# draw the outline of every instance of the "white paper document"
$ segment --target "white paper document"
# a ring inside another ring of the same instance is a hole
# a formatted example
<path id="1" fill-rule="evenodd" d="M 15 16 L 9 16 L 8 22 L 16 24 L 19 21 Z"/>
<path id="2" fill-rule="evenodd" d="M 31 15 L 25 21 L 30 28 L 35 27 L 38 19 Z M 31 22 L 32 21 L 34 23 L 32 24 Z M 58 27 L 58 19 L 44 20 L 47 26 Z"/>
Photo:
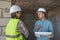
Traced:
<path id="1" fill-rule="evenodd" d="M 51 35 L 53 33 L 51 32 L 35 32 L 35 36 L 37 37 L 41 37 L 39 36 L 42 35 L 46 36 L 47 35 Z"/>

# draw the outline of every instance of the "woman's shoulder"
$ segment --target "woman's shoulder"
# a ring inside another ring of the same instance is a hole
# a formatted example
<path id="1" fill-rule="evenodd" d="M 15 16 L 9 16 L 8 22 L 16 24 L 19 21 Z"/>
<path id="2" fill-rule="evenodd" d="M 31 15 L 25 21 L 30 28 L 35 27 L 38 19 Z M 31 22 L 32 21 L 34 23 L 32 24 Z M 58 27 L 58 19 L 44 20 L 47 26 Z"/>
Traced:
<path id="1" fill-rule="evenodd" d="M 22 20 L 21 21 L 20 19 L 19 24 L 24 24 Z"/>

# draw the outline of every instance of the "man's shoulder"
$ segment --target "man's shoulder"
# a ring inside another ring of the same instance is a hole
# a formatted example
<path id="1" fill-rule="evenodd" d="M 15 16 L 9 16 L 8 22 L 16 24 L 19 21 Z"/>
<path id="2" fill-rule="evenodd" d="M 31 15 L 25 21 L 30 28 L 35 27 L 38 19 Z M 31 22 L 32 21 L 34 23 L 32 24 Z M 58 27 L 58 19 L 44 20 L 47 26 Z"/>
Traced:
<path id="1" fill-rule="evenodd" d="M 47 23 L 52 23 L 52 21 L 47 19 L 46 18 Z"/>
<path id="2" fill-rule="evenodd" d="M 34 23 L 37 24 L 35 23 L 40 23 L 40 20 L 38 20 Z"/>

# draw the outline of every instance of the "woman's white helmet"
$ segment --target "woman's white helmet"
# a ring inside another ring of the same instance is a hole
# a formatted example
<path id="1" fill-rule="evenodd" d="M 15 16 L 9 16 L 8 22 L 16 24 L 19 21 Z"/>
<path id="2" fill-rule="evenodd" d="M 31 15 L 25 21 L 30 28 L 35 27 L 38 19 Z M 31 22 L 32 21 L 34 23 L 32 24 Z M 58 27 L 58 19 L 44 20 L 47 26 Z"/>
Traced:
<path id="1" fill-rule="evenodd" d="M 40 8 L 36 11 L 41 12 L 45 12 L 46 14 L 46 10 L 44 8 Z"/>
<path id="2" fill-rule="evenodd" d="M 13 12 L 21 11 L 21 7 L 20 7 L 17 5 L 13 5 L 10 9 L 10 13 L 15 13 Z"/>

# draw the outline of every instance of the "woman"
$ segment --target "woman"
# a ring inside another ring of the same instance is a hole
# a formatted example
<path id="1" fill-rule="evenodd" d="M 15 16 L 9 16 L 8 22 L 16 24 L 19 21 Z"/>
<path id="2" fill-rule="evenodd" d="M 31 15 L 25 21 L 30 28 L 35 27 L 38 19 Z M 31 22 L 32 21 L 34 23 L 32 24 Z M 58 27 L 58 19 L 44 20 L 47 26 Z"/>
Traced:
<path id="1" fill-rule="evenodd" d="M 20 20 L 21 14 L 21 9 L 18 5 L 14 5 L 10 8 L 11 18 L 6 27 L 6 31 L 5 32 L 6 36 L 6 40 L 25 40 L 23 36 L 24 35 L 27 39 L 28 35 L 28 31 L 25 26 L 23 22 Z"/>

